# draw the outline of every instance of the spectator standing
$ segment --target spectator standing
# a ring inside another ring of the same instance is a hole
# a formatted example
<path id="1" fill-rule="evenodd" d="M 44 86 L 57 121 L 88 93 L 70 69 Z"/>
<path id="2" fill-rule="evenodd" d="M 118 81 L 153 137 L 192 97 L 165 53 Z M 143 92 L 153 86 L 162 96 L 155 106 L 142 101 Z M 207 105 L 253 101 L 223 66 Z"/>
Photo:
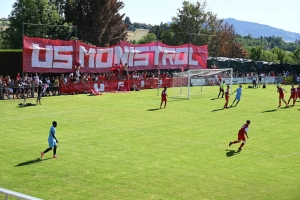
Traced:
<path id="1" fill-rule="evenodd" d="M 126 76 L 128 73 L 129 67 L 127 63 L 125 63 L 123 72 L 123 76 Z"/>
<path id="2" fill-rule="evenodd" d="M 40 106 L 41 104 L 41 99 L 43 91 L 44 87 L 43 89 L 42 83 L 40 80 L 37 90 L 39 91 L 37 92 L 38 94 L 36 102 L 36 105 L 38 105 L 38 102 Z"/>

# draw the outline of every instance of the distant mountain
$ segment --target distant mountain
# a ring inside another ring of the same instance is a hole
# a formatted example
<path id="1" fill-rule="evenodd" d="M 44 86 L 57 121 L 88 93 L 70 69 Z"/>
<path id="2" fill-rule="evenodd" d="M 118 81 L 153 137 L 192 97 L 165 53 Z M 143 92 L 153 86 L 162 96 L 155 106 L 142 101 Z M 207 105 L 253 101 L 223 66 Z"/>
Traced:
<path id="1" fill-rule="evenodd" d="M 237 20 L 233 18 L 228 18 L 223 21 L 228 23 L 234 25 L 235 32 L 243 36 L 246 36 L 250 34 L 253 38 L 258 38 L 261 36 L 271 36 L 282 37 L 283 40 L 287 42 L 294 42 L 297 38 L 299 41 L 300 37 L 300 34 L 298 33 L 291 32 L 276 28 L 266 25 L 250 22 L 243 21 Z"/>

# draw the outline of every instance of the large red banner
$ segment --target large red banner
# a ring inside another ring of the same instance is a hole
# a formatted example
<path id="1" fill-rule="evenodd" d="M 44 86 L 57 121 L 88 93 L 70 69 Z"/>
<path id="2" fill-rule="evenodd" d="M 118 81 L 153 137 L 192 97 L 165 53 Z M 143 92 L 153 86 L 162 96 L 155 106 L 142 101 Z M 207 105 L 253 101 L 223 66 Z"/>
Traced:
<path id="1" fill-rule="evenodd" d="M 160 42 L 155 42 L 144 44 L 135 45 L 121 41 L 118 45 L 104 48 L 90 45 L 84 43 L 76 40 L 71 41 L 53 40 L 37 38 L 29 38 L 25 36 L 23 38 L 23 72 L 40 73 L 64 73 L 75 72 L 76 64 L 80 63 L 82 67 L 81 66 L 80 72 L 89 72 L 96 73 L 109 72 L 113 66 L 127 63 L 129 66 L 129 71 L 161 69 L 202 69 L 207 68 L 207 58 L 208 56 L 207 45 L 201 46 L 197 46 L 190 44 L 186 44 L 178 46 L 170 46 Z"/>

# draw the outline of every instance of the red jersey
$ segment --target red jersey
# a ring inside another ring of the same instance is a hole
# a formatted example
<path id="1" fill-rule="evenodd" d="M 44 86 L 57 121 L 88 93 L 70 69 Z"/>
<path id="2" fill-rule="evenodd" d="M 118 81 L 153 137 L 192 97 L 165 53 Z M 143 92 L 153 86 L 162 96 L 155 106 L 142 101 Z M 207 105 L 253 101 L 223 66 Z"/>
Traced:
<path id="1" fill-rule="evenodd" d="M 238 135 L 239 134 L 240 135 L 244 135 L 246 131 L 247 133 L 248 129 L 248 124 L 244 124 L 239 131 Z"/>
<path id="2" fill-rule="evenodd" d="M 229 93 L 229 89 L 226 89 L 225 93 L 225 97 L 229 97 L 230 96 Z"/>
<path id="3" fill-rule="evenodd" d="M 290 98 L 295 98 L 297 95 L 297 89 L 295 88 L 291 88 L 291 93 Z"/>
<path id="4" fill-rule="evenodd" d="M 279 92 L 279 98 L 284 98 L 284 89 L 282 87 L 278 87 L 278 91 L 276 92 Z"/>
<path id="5" fill-rule="evenodd" d="M 282 95 L 284 94 L 284 89 L 280 87 L 278 89 L 279 94 Z"/>
<path id="6" fill-rule="evenodd" d="M 296 88 L 291 88 L 291 94 L 295 94 L 296 92 Z"/>
<path id="7" fill-rule="evenodd" d="M 162 101 L 166 101 L 167 97 L 167 91 L 165 90 L 163 90 L 161 94 L 162 100 Z"/>
<path id="8" fill-rule="evenodd" d="M 228 101 L 230 96 L 230 92 L 229 94 L 230 90 L 228 89 L 226 89 L 225 94 L 225 100 Z"/>

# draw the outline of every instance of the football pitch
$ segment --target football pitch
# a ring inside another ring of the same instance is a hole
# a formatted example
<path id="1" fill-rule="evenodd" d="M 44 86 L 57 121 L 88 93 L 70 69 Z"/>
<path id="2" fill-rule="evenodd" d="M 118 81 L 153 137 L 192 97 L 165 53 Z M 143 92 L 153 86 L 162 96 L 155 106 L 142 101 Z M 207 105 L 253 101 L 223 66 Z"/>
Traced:
<path id="1" fill-rule="evenodd" d="M 225 102 L 224 98 L 216 99 L 218 92 L 218 86 L 202 87 L 202 94 L 199 87 L 191 87 L 192 99 L 170 98 L 173 89 L 168 89 L 169 97 L 166 109 L 159 109 L 160 98 L 154 89 L 125 93 L 107 93 L 97 96 L 91 96 L 84 94 L 61 96 L 42 97 L 42 105 L 23 107 L 17 106 L 22 100 L 6 100 L 0 101 L 1 114 L 0 149 L 0 187 L 44 199 L 62 200 L 85 199 L 167 199 L 244 200 L 279 199 L 296 200 L 300 199 L 300 142 L 299 132 L 300 100 L 293 106 L 278 108 L 278 96 L 276 85 L 267 85 L 266 89 L 258 88 L 254 90 L 243 84 L 243 96 L 237 107 L 222 109 Z M 51 124 L 55 119 L 58 123 L 56 136 L 59 142 L 57 151 L 58 159 L 52 159 L 52 151 L 45 154 L 44 158 L 40 159 L 40 152 L 48 147 L 47 140 Z M 248 133 L 249 139 L 241 152 L 237 152 L 239 143 L 228 147 L 229 142 L 237 139 L 237 132 L 248 119 L 251 120 Z M 230 106 L 236 95 L 231 95 L 229 104 Z M 27 99 L 27 103 L 35 103 L 35 99 Z M 283 86 L 288 92 L 291 86 Z M 233 85 L 233 91 L 239 86 Z M 285 95 L 286 102 L 290 94 Z M 0 199 L 4 199 L 4 195 L 0 194 Z"/>

